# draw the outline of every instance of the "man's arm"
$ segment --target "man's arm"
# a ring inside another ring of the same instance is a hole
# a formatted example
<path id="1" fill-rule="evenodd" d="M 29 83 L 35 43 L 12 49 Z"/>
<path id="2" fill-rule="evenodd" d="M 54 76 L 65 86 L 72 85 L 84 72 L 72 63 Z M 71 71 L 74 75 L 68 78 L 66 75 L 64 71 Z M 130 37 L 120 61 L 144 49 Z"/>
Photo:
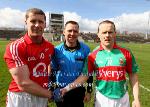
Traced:
<path id="1" fill-rule="evenodd" d="M 50 71 L 51 70 L 49 77 L 49 81 L 48 84 L 49 82 L 49 87 L 48 88 L 52 91 L 54 91 L 55 88 L 57 88 L 56 79 L 57 72 L 59 69 L 59 67 L 56 55 L 57 55 L 57 52 L 56 51 L 57 51 L 55 47 L 55 54 L 51 57 L 50 67 L 51 67 Z"/>
<path id="2" fill-rule="evenodd" d="M 80 75 L 75 81 L 67 85 L 67 86 L 62 89 L 61 88 L 62 96 L 67 92 L 78 87 L 83 85 L 88 79 L 89 77 L 85 75 Z"/>
<path id="3" fill-rule="evenodd" d="M 138 77 L 136 73 L 129 73 L 129 80 L 131 85 L 134 98 L 134 100 L 132 104 L 132 107 L 140 107 L 139 94 L 139 86 Z"/>
<path id="4" fill-rule="evenodd" d="M 29 78 L 30 76 L 29 70 L 27 65 L 23 65 L 23 66 L 15 68 L 12 68 L 9 70 L 13 78 L 17 84 L 20 90 L 21 90 L 28 93 L 33 94 L 33 95 L 47 98 L 51 98 L 52 97 L 52 93 L 46 89 L 45 89 L 33 81 Z"/>

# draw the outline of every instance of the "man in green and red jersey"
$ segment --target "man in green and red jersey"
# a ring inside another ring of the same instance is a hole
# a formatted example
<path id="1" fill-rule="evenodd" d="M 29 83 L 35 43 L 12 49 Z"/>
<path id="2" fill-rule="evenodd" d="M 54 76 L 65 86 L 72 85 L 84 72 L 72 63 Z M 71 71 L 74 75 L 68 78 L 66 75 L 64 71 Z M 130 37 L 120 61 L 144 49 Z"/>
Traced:
<path id="1" fill-rule="evenodd" d="M 99 47 L 98 47 L 88 56 L 87 63 L 84 68 L 83 70 L 83 74 L 87 73 L 87 70 L 89 75 L 93 75 L 95 71 L 96 75 L 96 86 L 95 107 L 130 107 L 129 98 L 128 91 L 127 93 L 127 89 L 126 72 L 129 76 L 129 80 L 131 85 L 134 98 L 134 100 L 132 103 L 132 107 L 140 107 L 139 94 L 139 87 L 138 78 L 136 72 L 138 71 L 138 67 L 135 61 L 133 54 L 128 50 L 124 48 L 120 47 L 116 44 L 116 30 L 115 26 L 113 22 L 108 20 L 105 20 L 99 24 L 98 31 L 98 38 L 99 36 L 101 42 Z M 79 77 L 76 80 L 72 85 L 71 83 L 69 88 L 73 89 L 74 88 L 76 84 L 83 84 L 88 78 L 88 76 L 84 75 Z"/>
<path id="2" fill-rule="evenodd" d="M 99 47 L 96 48 L 88 57 L 88 62 L 87 60 L 88 66 L 88 70 L 85 70 L 91 75 L 94 71 L 96 74 L 96 90 L 95 103 L 95 107 L 130 107 L 129 98 L 128 94 L 127 89 L 126 72 L 129 76 L 129 80 L 131 84 L 132 89 L 134 98 L 134 100 L 132 104 L 132 107 L 140 107 L 139 94 L 139 87 L 138 78 L 136 72 L 138 71 L 138 67 L 135 61 L 133 54 L 128 50 L 124 48 L 120 47 L 116 44 L 116 30 L 115 26 L 113 22 L 108 20 L 105 20 L 99 24 L 98 31 L 98 38 L 99 36 L 101 42 Z"/>

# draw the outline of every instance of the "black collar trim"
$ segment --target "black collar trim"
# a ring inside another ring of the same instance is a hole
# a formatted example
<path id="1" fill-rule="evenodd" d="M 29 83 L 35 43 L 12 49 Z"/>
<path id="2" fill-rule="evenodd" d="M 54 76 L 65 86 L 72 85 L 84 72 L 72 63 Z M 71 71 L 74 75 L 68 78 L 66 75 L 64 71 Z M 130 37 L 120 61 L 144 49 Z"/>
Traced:
<path id="1" fill-rule="evenodd" d="M 64 45 L 65 50 L 70 50 L 68 51 L 74 52 L 75 50 L 79 50 L 81 46 L 80 45 L 79 41 L 77 41 L 77 46 L 73 47 L 69 47 L 66 45 L 66 41 L 65 40 Z"/>

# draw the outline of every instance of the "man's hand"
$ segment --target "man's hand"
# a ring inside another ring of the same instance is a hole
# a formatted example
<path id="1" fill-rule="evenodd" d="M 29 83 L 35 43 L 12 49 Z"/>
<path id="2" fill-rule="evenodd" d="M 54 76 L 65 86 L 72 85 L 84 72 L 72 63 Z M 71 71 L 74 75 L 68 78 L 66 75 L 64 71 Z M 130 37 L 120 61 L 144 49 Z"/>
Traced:
<path id="1" fill-rule="evenodd" d="M 89 102 L 91 99 L 91 93 L 86 93 L 84 99 L 85 102 Z"/>
<path id="2" fill-rule="evenodd" d="M 61 94 L 63 97 L 67 92 L 71 90 L 70 86 L 68 84 L 67 86 L 61 89 L 60 88 Z"/>
<path id="3" fill-rule="evenodd" d="M 140 107 L 140 101 L 138 100 L 134 100 L 132 103 L 132 107 Z"/>
<path id="4" fill-rule="evenodd" d="M 49 102 L 53 102 L 53 93 L 50 89 L 49 91 L 50 93 L 48 100 Z"/>
<path id="5" fill-rule="evenodd" d="M 53 92 L 53 98 L 55 102 L 59 102 L 63 101 L 63 98 L 60 88 L 56 88 Z"/>

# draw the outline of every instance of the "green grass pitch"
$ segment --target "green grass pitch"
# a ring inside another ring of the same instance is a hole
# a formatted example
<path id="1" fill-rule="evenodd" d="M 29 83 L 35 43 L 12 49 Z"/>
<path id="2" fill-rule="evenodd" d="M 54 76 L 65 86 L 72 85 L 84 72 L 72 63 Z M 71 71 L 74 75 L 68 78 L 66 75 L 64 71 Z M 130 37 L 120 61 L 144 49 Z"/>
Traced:
<path id="1" fill-rule="evenodd" d="M 141 85 L 145 87 L 143 88 L 141 87 L 140 88 L 140 96 L 141 106 L 144 107 L 150 107 L 150 92 L 147 89 L 148 89 L 150 89 L 150 71 L 149 73 L 150 67 L 150 48 L 150 44 L 146 44 L 130 43 L 119 43 L 119 45 L 130 49 L 134 55 L 138 64 L 140 69 L 138 73 L 139 80 Z M 11 77 L 9 73 L 5 63 L 3 59 L 3 57 L 6 45 L 10 42 L 8 41 L 0 41 L 0 107 L 5 107 L 5 103 L 6 95 L 8 88 L 9 82 L 10 84 Z M 86 103 L 85 102 L 85 107 L 93 107 L 94 97 L 94 91 L 92 94 L 92 98 L 90 102 Z M 90 46 L 91 50 L 95 48 L 95 47 L 99 45 L 98 43 L 86 43 Z M 133 96 L 131 96 L 131 89 L 129 86 L 129 92 L 131 101 L 133 98 Z M 49 107 L 56 107 L 54 103 L 49 103 Z M 56 41 L 54 44 L 58 44 Z M 145 88 L 148 88 L 146 89 L 143 89 Z"/>

